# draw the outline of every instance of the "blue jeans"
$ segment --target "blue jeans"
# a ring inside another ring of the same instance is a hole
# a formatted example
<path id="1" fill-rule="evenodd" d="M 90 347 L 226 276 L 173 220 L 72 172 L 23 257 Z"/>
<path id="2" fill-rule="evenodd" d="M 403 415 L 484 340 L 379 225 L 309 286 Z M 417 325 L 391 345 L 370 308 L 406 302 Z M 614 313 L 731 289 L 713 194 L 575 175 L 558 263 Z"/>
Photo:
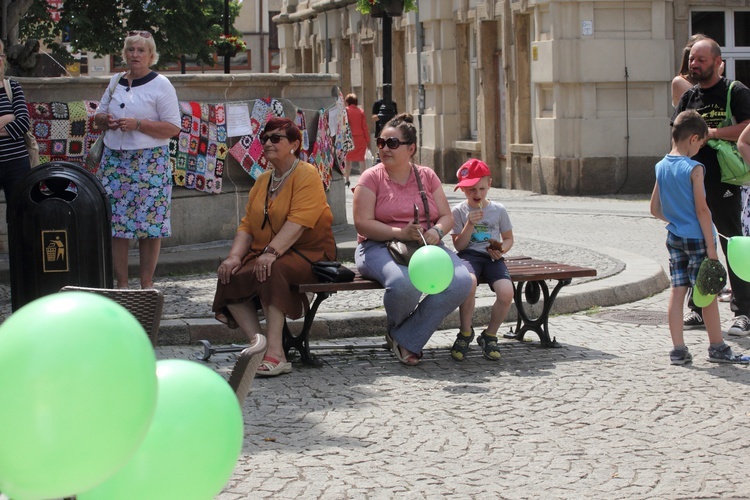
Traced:
<path id="1" fill-rule="evenodd" d="M 355 261 L 360 274 L 364 277 L 381 283 L 385 289 L 384 302 L 387 318 L 388 330 L 393 340 L 415 354 L 420 352 L 440 325 L 443 319 L 460 305 L 472 290 L 472 279 L 470 273 L 455 253 L 440 245 L 450 256 L 454 265 L 454 277 L 448 288 L 439 294 L 427 295 L 420 301 L 422 293 L 414 287 L 409 279 L 407 267 L 395 263 L 383 242 L 368 240 L 358 245 L 355 254 Z"/>

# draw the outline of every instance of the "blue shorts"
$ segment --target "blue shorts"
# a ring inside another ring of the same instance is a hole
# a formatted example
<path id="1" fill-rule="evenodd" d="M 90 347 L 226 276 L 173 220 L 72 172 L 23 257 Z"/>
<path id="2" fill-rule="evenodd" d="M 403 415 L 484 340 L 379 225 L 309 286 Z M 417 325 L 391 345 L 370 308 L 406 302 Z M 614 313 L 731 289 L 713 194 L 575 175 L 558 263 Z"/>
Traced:
<path id="1" fill-rule="evenodd" d="M 707 256 L 707 248 L 704 239 L 685 238 L 679 237 L 669 231 L 666 243 L 669 254 L 670 274 L 672 287 L 693 287 L 701 264 Z"/>
<path id="2" fill-rule="evenodd" d="M 512 280 L 503 258 L 494 262 L 488 254 L 469 249 L 458 252 L 458 255 L 462 260 L 467 269 L 479 279 L 482 278 L 492 290 L 492 284 L 497 281 L 503 279 Z"/>

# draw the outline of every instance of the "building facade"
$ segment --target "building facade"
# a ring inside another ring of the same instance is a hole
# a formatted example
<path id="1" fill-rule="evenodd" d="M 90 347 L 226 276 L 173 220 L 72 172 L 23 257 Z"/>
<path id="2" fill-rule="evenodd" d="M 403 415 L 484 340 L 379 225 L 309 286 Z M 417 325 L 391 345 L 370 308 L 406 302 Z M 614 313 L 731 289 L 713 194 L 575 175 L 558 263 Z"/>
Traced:
<path id="1" fill-rule="evenodd" d="M 434 168 L 445 181 L 454 180 L 457 167 L 469 157 L 479 157 L 491 166 L 494 185 L 553 194 L 596 194 L 649 192 L 653 185 L 653 164 L 669 150 L 671 105 L 670 82 L 678 68 L 683 47 L 691 33 L 702 32 L 718 40 L 727 61 L 726 76 L 750 83 L 750 22 L 750 0 L 596 0 L 418 0 L 418 11 L 392 18 L 391 48 L 393 97 L 400 111 L 409 111 L 417 118 L 420 134 L 419 162 Z M 355 0 L 283 0 L 280 14 L 275 17 L 279 37 L 280 73 L 339 73 L 344 92 L 355 91 L 366 111 L 382 93 L 382 20 L 357 12 Z"/>

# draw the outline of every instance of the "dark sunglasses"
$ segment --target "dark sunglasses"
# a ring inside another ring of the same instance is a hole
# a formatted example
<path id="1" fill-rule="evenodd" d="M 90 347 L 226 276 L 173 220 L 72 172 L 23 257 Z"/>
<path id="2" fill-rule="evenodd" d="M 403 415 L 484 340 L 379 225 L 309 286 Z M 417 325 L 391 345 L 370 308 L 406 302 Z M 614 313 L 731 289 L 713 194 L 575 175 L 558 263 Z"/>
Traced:
<path id="1" fill-rule="evenodd" d="M 259 138 L 262 144 L 266 144 L 269 140 L 274 144 L 275 144 L 279 143 L 282 138 L 287 139 L 288 139 L 288 137 L 283 135 L 277 134 L 273 134 L 269 135 L 263 135 Z"/>
<path id="2" fill-rule="evenodd" d="M 400 147 L 400 145 L 404 145 L 413 144 L 410 142 L 403 142 L 398 139 L 394 137 L 386 139 L 379 137 L 376 140 L 376 144 L 379 149 L 383 149 L 386 145 L 389 149 L 394 150 Z"/>
<path id="3" fill-rule="evenodd" d="M 128 37 L 135 36 L 139 36 L 145 38 L 151 38 L 152 36 L 150 32 L 146 31 L 136 30 L 132 30 L 134 31 L 128 31 L 127 34 Z"/>

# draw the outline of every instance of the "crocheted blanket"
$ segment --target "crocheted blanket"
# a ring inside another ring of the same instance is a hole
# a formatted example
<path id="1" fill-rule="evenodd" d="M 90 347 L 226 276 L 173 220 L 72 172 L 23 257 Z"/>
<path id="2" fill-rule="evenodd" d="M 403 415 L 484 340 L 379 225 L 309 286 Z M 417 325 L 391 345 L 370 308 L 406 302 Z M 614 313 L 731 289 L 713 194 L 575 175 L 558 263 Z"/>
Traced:
<path id="1" fill-rule="evenodd" d="M 224 104 L 212 104 L 180 101 L 179 105 L 181 113 L 181 129 L 178 137 L 170 139 L 170 162 L 172 166 L 175 185 L 210 193 L 221 193 L 222 180 L 228 149 L 225 110 Z"/>
<path id="2" fill-rule="evenodd" d="M 90 147 L 102 133 L 93 126 L 93 119 L 98 101 L 74 101 L 72 102 L 28 102 L 27 106 L 31 120 L 31 130 L 38 141 L 41 164 L 52 161 L 68 161 L 82 163 Z"/>

